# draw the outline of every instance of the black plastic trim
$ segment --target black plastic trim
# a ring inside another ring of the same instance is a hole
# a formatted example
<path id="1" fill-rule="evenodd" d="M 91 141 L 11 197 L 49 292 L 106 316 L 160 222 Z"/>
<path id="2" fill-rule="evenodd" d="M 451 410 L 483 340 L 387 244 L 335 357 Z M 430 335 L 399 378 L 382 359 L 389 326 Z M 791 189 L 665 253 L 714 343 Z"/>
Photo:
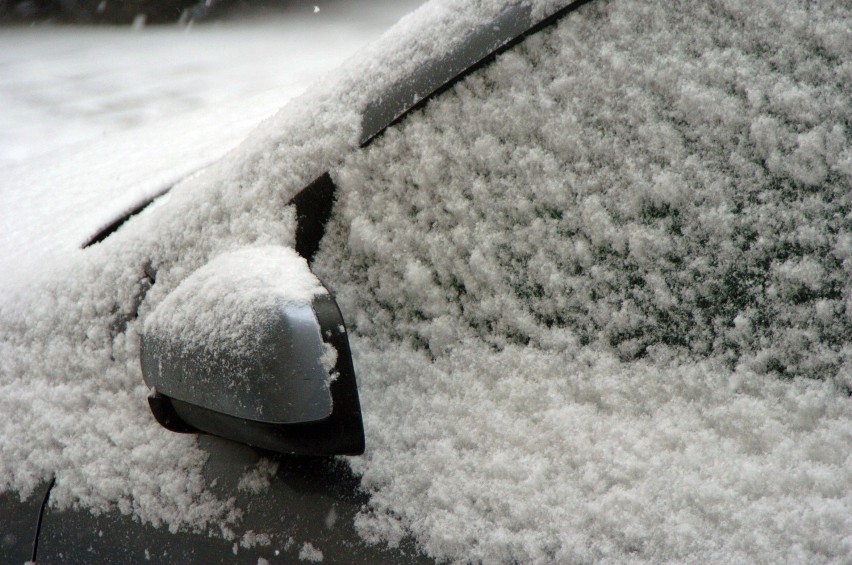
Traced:
<path id="1" fill-rule="evenodd" d="M 296 206 L 297 225 L 295 250 L 310 263 L 319 248 L 320 242 L 325 232 L 325 226 L 331 215 L 336 191 L 336 186 L 328 172 L 326 172 L 293 197 L 290 203 Z"/>
<path id="2" fill-rule="evenodd" d="M 155 388 L 152 390 L 148 397 L 149 407 L 154 417 L 160 425 L 169 430 L 178 433 L 199 433 L 199 430 L 187 424 L 177 415 L 173 405 L 173 399 L 158 393 Z"/>
<path id="3" fill-rule="evenodd" d="M 154 202 L 158 198 L 167 193 L 172 187 L 170 186 L 151 197 L 139 203 L 128 210 L 122 215 L 96 233 L 82 245 L 84 249 L 103 241 L 119 229 L 123 225 L 133 217 L 140 213 Z"/>
<path id="4" fill-rule="evenodd" d="M 46 507 L 49 501 L 50 495 L 52 490 L 55 485 L 56 480 L 54 475 L 51 479 L 47 487 L 41 504 L 36 526 L 36 528 L 32 548 L 32 557 L 31 562 L 36 563 L 37 561 L 38 543 Z"/>

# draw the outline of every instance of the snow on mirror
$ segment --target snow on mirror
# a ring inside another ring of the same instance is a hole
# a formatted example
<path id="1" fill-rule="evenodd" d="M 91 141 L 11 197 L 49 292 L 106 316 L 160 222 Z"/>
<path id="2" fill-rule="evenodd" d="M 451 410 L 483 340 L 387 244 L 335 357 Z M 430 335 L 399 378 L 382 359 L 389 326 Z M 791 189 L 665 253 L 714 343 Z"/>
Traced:
<path id="1" fill-rule="evenodd" d="M 188 277 L 159 306 L 146 321 L 142 341 L 141 361 L 145 382 L 152 390 L 148 401 L 157 420 L 171 430 L 184 432 L 203 431 L 276 451 L 307 454 L 358 453 L 363 450 L 363 431 L 352 363 L 342 318 L 333 298 L 310 270 L 306 261 L 291 248 L 271 246 L 224 253 Z"/>

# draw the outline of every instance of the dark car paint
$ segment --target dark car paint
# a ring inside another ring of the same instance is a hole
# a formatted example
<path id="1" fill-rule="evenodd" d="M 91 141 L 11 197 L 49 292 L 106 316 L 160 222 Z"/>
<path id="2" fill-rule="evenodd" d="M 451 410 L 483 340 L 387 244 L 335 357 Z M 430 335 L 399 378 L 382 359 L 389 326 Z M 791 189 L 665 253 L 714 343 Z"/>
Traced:
<path id="1" fill-rule="evenodd" d="M 33 559 L 36 551 L 37 535 L 41 513 L 52 486 L 52 481 L 40 483 L 23 502 L 17 492 L 7 492 L 0 494 L 0 563 L 22 563 Z"/>
<path id="2" fill-rule="evenodd" d="M 358 478 L 353 475 L 345 461 L 331 458 L 311 458 L 277 455 L 212 436 L 198 436 L 199 447 L 210 455 L 203 471 L 212 491 L 224 498 L 235 497 L 244 514 L 236 530 L 272 534 L 272 545 L 243 548 L 214 534 L 175 532 L 141 523 L 116 511 L 96 516 L 84 509 L 59 510 L 46 506 L 38 539 L 38 563 L 138 562 L 167 563 L 257 563 L 261 557 L 272 563 L 290 563 L 297 560 L 303 543 L 308 541 L 324 553 L 323 563 L 432 563 L 431 559 L 418 552 L 412 539 L 406 539 L 396 548 L 366 545 L 354 529 L 354 517 L 368 503 L 368 495 L 360 490 Z M 528 6 L 511 5 L 489 25 L 476 30 L 446 55 L 431 61 L 394 86 L 364 110 L 361 143 L 364 147 L 389 127 L 471 72 L 493 60 L 497 55 L 591 0 L 578 0 L 535 22 Z M 43 498 L 35 494 L 22 504 L 15 493 L 0 495 L 0 515 L 21 517 L 0 522 L 17 540 L 34 533 Z M 238 491 L 237 484 L 243 473 L 263 456 L 279 461 L 279 469 L 266 490 L 257 494 Z M 33 544 L 16 543 L 0 547 L 2 562 L 13 562 L 33 557 Z M 149 200 L 112 224 L 86 245 L 101 241 L 149 204 Z M 322 237 L 322 226 L 311 225 L 309 237 Z M 304 243 L 309 259 L 316 250 L 318 242 Z M 326 523 L 332 508 L 337 517 L 331 528 Z M 322 205 L 319 213 L 326 218 L 331 208 Z M 332 201 L 335 192 L 331 189 L 326 196 Z M 299 194 L 292 201 L 299 207 Z"/>
<path id="3" fill-rule="evenodd" d="M 368 496 L 359 490 L 359 482 L 343 459 L 313 458 L 275 455 L 211 436 L 199 436 L 199 446 L 211 455 L 203 471 L 211 491 L 222 498 L 235 497 L 244 513 L 236 531 L 240 533 L 251 530 L 257 534 L 266 533 L 273 537 L 269 546 L 239 547 L 239 539 L 230 542 L 217 535 L 186 532 L 170 533 L 167 529 L 139 523 L 131 517 L 114 512 L 95 517 L 87 510 L 68 510 L 46 509 L 38 553 L 38 563 L 243 563 L 256 565 L 261 557 L 271 564 L 297 562 L 302 545 L 307 541 L 324 553 L 323 563 L 375 564 L 380 563 L 420 564 L 433 562 L 418 553 L 410 538 L 394 549 L 363 544 L 354 528 L 354 517 L 368 501 Z M 238 490 L 237 485 L 244 472 L 254 466 L 262 456 L 278 462 L 279 468 L 266 489 L 256 494 Z"/>

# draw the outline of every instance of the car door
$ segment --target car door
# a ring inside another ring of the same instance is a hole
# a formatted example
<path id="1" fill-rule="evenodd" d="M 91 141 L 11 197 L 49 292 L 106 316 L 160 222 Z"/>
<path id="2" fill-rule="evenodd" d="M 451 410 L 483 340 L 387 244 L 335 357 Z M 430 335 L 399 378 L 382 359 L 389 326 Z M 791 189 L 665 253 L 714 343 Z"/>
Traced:
<path id="1" fill-rule="evenodd" d="M 212 493 L 221 498 L 232 498 L 241 510 L 240 534 L 228 531 L 176 531 L 141 523 L 128 514 L 116 511 L 94 514 L 85 509 L 58 509 L 46 503 L 41 516 L 37 547 L 33 556 L 40 563 L 100 562 L 150 562 L 244 563 L 316 561 L 335 563 L 434 563 L 407 534 L 396 545 L 366 544 L 355 528 L 357 517 L 367 506 L 370 497 L 361 489 L 358 477 L 344 461 L 325 457 L 303 457 L 269 452 L 211 435 L 200 435 L 197 445 L 209 455 L 202 474 Z M 473 29 L 466 38 L 443 56 L 428 61 L 364 108 L 360 146 L 366 147 L 397 123 L 464 78 L 493 61 L 496 56 L 573 11 L 585 2 L 575 2 L 537 17 L 524 5 L 511 5 L 487 25 Z M 312 183 L 293 199 L 299 220 L 295 249 L 312 261 L 321 244 L 337 189 L 329 176 L 324 174 L 325 181 Z M 144 203 L 117 220 L 90 245 L 103 242 L 147 208 Z M 31 507 L 41 509 L 40 499 L 34 497 Z"/>

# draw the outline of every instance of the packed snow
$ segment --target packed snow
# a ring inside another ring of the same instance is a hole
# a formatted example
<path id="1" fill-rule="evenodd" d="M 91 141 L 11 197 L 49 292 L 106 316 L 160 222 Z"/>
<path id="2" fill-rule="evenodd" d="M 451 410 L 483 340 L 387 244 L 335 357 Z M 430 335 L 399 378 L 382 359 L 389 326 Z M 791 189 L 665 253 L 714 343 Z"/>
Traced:
<path id="1" fill-rule="evenodd" d="M 454 562 L 848 562 L 852 557 L 852 155 L 849 130 L 852 8 L 839 1 L 591 2 L 503 55 L 382 135 L 368 148 L 358 148 L 360 110 L 387 87 L 501 11 L 504 2 L 438 0 L 412 14 L 305 96 L 296 98 L 219 162 L 174 187 L 167 202 L 43 275 L 50 281 L 4 293 L 0 302 L 0 413 L 16 415 L 0 423 L 0 479 L 4 488 L 26 493 L 54 473 L 58 479 L 50 504 L 122 511 L 153 524 L 218 531 L 238 523 L 239 508 L 210 494 L 199 478 L 203 457 L 191 438 L 169 433 L 150 420 L 138 363 L 139 333 L 147 317 L 195 272 L 226 251 L 293 245 L 295 225 L 290 197 L 327 170 L 339 187 L 338 201 L 313 269 L 336 296 L 348 324 L 365 421 L 367 453 L 349 461 L 371 499 L 355 523 L 365 542 L 395 544 L 410 533 L 424 553 Z M 533 12 L 547 13 L 558 4 L 537 1 Z M 263 488 L 261 468 L 244 488 Z"/>

